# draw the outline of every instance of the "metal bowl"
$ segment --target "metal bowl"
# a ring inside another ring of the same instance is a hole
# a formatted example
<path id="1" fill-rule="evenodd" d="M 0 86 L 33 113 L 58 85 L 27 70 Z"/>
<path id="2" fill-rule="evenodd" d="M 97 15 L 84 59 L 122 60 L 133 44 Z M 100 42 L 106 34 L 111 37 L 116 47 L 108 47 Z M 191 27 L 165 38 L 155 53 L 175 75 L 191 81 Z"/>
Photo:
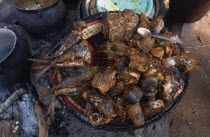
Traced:
<path id="1" fill-rule="evenodd" d="M 6 96 L 7 95 L 14 91 L 14 90 L 11 89 L 11 87 L 18 83 L 26 81 L 29 77 L 29 71 L 30 65 L 28 61 L 27 60 L 31 55 L 30 51 L 30 47 L 27 41 L 22 38 L 18 37 L 22 34 L 17 34 L 19 33 L 8 29 L 0 28 L 0 100 Z"/>

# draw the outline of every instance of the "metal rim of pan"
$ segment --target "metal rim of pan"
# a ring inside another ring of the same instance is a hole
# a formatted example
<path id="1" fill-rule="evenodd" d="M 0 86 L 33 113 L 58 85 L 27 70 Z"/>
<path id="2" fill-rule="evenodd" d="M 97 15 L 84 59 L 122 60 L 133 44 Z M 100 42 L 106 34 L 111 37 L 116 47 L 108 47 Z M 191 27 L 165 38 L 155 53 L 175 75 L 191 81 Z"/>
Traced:
<path id="1" fill-rule="evenodd" d="M 0 63 L 1 63 L 7 59 L 13 51 L 15 49 L 16 41 L 17 43 L 17 38 L 16 34 L 12 31 L 8 29 L 4 28 L 0 28 L 0 32 L 2 32 L 6 31 L 13 35 L 15 39 L 14 44 L 12 48 L 8 54 L 9 55 L 5 56 L 1 61 L 0 59 Z"/>

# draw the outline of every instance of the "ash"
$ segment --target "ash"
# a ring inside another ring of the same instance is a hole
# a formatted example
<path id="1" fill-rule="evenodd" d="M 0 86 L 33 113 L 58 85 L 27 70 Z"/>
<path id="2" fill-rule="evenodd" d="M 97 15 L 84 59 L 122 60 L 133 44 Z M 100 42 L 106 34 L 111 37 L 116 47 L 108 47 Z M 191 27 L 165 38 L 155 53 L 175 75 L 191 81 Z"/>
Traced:
<path id="1" fill-rule="evenodd" d="M 20 136 L 23 137 L 36 136 L 37 134 L 38 129 L 37 125 L 37 121 L 35 115 L 34 109 L 32 101 L 33 98 L 31 94 L 26 94 L 24 95 L 23 95 L 21 99 L 22 99 L 22 101 L 18 101 L 17 103 L 19 111 L 19 118 L 21 122 L 20 127 L 21 131 L 20 132 Z"/>
<path id="2" fill-rule="evenodd" d="M 35 115 L 33 104 L 34 96 L 33 98 L 32 94 L 26 94 L 22 96 L 20 100 L 16 102 L 11 106 L 1 115 L 0 114 L 0 119 L 14 119 L 15 123 L 19 123 L 18 126 L 14 127 L 13 131 L 18 128 L 20 133 L 20 137 L 33 137 L 37 136 L 38 130 L 37 121 Z"/>

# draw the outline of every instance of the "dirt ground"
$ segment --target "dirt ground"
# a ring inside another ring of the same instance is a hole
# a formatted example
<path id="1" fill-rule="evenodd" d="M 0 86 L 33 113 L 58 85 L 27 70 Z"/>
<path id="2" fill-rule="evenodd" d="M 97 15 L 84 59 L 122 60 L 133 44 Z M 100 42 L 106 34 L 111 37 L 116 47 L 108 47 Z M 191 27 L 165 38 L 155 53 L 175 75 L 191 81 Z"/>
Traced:
<path id="1" fill-rule="evenodd" d="M 203 68 L 199 68 L 191 72 L 189 86 L 187 93 L 181 102 L 172 114 L 171 117 L 173 122 L 171 128 L 170 133 L 171 137 L 210 137 L 210 114 L 209 116 L 210 108 L 210 100 L 209 102 L 210 94 L 210 11 L 204 18 L 198 21 L 191 32 L 190 36 L 185 38 L 181 38 L 181 39 L 186 50 L 190 51 L 191 56 L 199 60 L 204 64 Z"/>

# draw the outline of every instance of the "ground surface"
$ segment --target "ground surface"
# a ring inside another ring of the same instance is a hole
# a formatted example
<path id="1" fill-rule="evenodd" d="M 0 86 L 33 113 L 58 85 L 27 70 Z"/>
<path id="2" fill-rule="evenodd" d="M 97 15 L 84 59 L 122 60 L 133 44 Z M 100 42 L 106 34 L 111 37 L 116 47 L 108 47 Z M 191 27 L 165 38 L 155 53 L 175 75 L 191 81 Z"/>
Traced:
<path id="1" fill-rule="evenodd" d="M 203 68 L 191 72 L 190 82 L 187 94 L 186 94 L 181 102 L 172 114 L 172 119 L 173 121 L 170 132 L 171 137 L 210 137 L 210 100 L 209 102 L 210 94 L 210 11 L 204 18 L 197 22 L 192 31 L 190 36 L 185 38 L 180 39 L 184 42 L 185 49 L 191 52 L 191 56 L 199 60 L 204 64 Z"/>

